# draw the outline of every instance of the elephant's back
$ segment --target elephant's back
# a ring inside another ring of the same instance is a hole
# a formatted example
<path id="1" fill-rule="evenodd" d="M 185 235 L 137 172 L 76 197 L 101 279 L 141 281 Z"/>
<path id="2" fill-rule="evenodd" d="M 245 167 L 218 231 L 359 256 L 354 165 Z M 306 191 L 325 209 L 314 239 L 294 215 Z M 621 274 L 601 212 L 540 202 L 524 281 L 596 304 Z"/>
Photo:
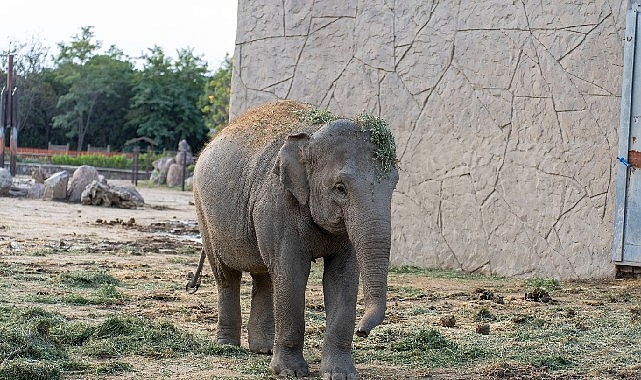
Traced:
<path id="1" fill-rule="evenodd" d="M 231 140 L 251 151 L 260 151 L 275 143 L 283 141 L 289 135 L 309 130 L 310 125 L 304 122 L 305 115 L 312 109 L 311 105 L 295 101 L 285 100 L 265 104 L 250 109 L 235 119 L 217 135 L 214 140 Z"/>

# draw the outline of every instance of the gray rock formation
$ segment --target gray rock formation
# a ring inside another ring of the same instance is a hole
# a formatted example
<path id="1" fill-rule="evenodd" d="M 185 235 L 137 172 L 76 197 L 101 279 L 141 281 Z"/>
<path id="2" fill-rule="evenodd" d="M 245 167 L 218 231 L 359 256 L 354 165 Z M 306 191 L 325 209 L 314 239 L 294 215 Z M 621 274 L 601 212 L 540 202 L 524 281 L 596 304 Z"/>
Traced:
<path id="1" fill-rule="evenodd" d="M 12 180 L 13 180 L 9 170 L 8 170 L 4 168 L 0 168 L 0 196 L 8 196 L 10 192 L 12 184 Z"/>
<path id="2" fill-rule="evenodd" d="M 81 203 L 84 205 L 90 205 L 128 209 L 140 207 L 144 206 L 144 199 L 140 193 L 133 187 L 117 186 L 111 186 L 101 182 L 94 180 L 83 190 L 81 197 Z"/>
<path id="3" fill-rule="evenodd" d="M 42 183 L 34 182 L 29 188 L 26 195 L 27 198 L 36 199 L 43 199 L 45 192 L 45 185 Z"/>
<path id="4" fill-rule="evenodd" d="M 622 41 L 627 0 L 549 1 L 425 1 L 421 0 L 364 2 L 354 0 L 300 1 L 248 0 L 239 3 L 230 113 L 232 118 L 253 105 L 284 98 L 306 101 L 350 117 L 364 111 L 382 116 L 391 122 L 397 141 L 401 177 L 393 202 L 392 264 L 408 264 L 523 277 L 594 278 L 611 276 L 615 270 L 611 262 L 615 161 L 617 149 L 622 67 Z"/>
<path id="5" fill-rule="evenodd" d="M 82 193 L 86 187 L 94 181 L 99 181 L 99 174 L 96 168 L 91 166 L 84 165 L 77 168 L 74 172 L 68 185 L 67 194 L 67 201 L 75 203 L 80 202 Z"/>
<path id="6" fill-rule="evenodd" d="M 50 177 L 46 179 L 44 183 L 45 187 L 43 199 L 46 200 L 54 200 L 61 201 L 66 200 L 67 194 L 67 186 L 69 178 L 69 174 L 65 171 L 61 171 L 51 175 Z"/>
<path id="7" fill-rule="evenodd" d="M 154 178 L 157 178 L 156 182 L 161 185 L 166 184 L 167 173 L 171 165 L 175 163 L 175 159 L 172 157 L 164 157 L 157 160 L 153 161 L 152 165 L 157 173 L 157 176 Z"/>
<path id="8" fill-rule="evenodd" d="M 168 173 L 167 171 L 166 182 L 167 186 L 173 187 L 181 185 L 182 181 L 183 166 L 179 164 L 175 163 L 177 164 L 172 164 L 169 168 Z"/>
<path id="9" fill-rule="evenodd" d="M 183 138 L 179 143 L 178 151 L 175 156 L 175 162 L 180 165 L 183 165 L 183 162 L 186 162 L 187 165 L 194 163 L 194 160 L 191 148 L 187 142 Z"/>

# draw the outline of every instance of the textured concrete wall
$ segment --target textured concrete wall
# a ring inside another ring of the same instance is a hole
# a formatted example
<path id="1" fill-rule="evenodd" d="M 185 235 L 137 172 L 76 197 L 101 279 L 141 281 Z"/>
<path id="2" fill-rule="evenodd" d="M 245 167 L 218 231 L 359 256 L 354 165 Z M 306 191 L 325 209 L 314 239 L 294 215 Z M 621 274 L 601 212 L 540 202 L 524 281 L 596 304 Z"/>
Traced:
<path id="1" fill-rule="evenodd" d="M 393 202 L 393 235 L 392 262 L 524 277 L 589 278 L 612 276 L 614 268 L 611 259 L 614 177 L 622 67 L 622 53 L 626 0 L 462 0 L 440 1 L 418 0 L 240 0 L 232 88 L 231 117 L 251 106 L 276 99 L 296 99 L 326 107 L 339 114 L 354 115 L 364 110 L 388 119 L 397 138 L 401 177 Z"/>

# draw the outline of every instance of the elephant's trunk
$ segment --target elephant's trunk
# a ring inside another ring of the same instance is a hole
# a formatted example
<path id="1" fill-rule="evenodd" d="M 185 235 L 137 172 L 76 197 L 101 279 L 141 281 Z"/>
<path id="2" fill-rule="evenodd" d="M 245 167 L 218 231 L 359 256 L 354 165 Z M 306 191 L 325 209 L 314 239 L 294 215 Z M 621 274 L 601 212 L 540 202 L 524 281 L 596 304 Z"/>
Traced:
<path id="1" fill-rule="evenodd" d="M 364 315 L 358 324 L 356 335 L 366 337 L 374 327 L 380 324 L 385 317 L 386 305 L 387 279 L 391 241 L 391 234 L 390 211 L 382 212 L 387 215 L 380 215 L 381 210 L 375 210 L 379 217 L 378 219 L 367 218 L 361 222 L 355 223 L 348 228 L 348 234 L 356 252 L 363 289 L 365 308 Z"/>

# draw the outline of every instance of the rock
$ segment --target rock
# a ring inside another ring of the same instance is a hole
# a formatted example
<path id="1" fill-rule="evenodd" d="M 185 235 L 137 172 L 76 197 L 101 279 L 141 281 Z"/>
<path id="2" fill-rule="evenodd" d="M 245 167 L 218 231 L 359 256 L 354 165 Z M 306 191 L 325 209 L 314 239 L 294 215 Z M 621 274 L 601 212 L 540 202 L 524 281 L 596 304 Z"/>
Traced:
<path id="1" fill-rule="evenodd" d="M 0 168 L 0 196 L 8 196 L 10 192 L 12 184 L 12 177 L 8 169 Z"/>
<path id="2" fill-rule="evenodd" d="M 29 189 L 26 195 L 27 198 L 36 199 L 42 199 L 44 196 L 45 191 L 45 187 L 44 183 L 41 183 L 35 182 Z"/>
<path id="3" fill-rule="evenodd" d="M 169 168 L 168 173 L 167 171 L 166 182 L 167 186 L 173 187 L 181 185 L 182 180 L 182 176 L 183 166 L 179 164 L 172 164 Z"/>
<path id="4" fill-rule="evenodd" d="M 451 327 L 449 328 L 455 327 L 456 323 L 456 319 L 455 316 L 450 314 L 451 315 L 448 315 L 441 317 L 440 321 L 442 326 L 445 327 Z"/>
<path id="5" fill-rule="evenodd" d="M 175 159 L 171 157 L 163 157 L 163 158 L 156 160 L 152 163 L 153 167 L 158 171 L 158 179 L 157 183 L 161 185 L 166 183 L 167 172 L 168 172 L 170 166 L 175 163 Z"/>
<path id="6" fill-rule="evenodd" d="M 476 330 L 477 333 L 483 335 L 489 335 L 490 333 L 490 325 L 486 323 L 485 324 L 481 324 L 477 325 Z"/>
<path id="7" fill-rule="evenodd" d="M 110 186 L 95 180 L 94 180 L 85 188 L 81 195 L 81 203 L 84 205 L 93 205 L 118 208 L 135 208 L 144 205 L 144 199 L 140 193 L 133 187 L 117 186 Z"/>
<path id="8" fill-rule="evenodd" d="M 178 152 L 175 156 L 175 160 L 177 164 L 182 165 L 184 161 L 188 165 L 192 164 L 194 161 L 192 152 L 190 147 L 184 139 L 179 142 Z"/>
<path id="9" fill-rule="evenodd" d="M 67 186 L 69 178 L 69 174 L 65 171 L 60 171 L 52 175 L 44 181 L 45 189 L 43 199 L 46 200 L 65 200 L 67 196 Z"/>
<path id="10" fill-rule="evenodd" d="M 34 179 L 36 183 L 44 184 L 44 181 L 48 178 L 48 174 L 42 167 L 38 166 L 39 167 L 32 168 L 31 171 L 31 175 L 33 179 Z"/>
<path id="11" fill-rule="evenodd" d="M 67 191 L 67 198 L 69 202 L 75 203 L 80 202 L 82 193 L 87 186 L 93 181 L 99 181 L 100 183 L 99 174 L 96 168 L 92 166 L 83 165 L 77 168 L 74 172 L 69 184 Z"/>

